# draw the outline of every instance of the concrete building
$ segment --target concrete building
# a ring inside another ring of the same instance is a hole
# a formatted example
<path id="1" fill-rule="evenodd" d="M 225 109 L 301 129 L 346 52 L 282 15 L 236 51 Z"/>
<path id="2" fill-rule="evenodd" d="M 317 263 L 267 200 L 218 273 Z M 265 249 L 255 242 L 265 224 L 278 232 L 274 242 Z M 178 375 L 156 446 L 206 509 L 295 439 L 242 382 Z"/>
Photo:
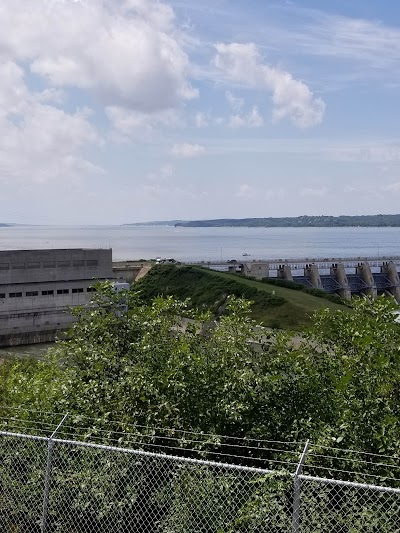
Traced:
<path id="1" fill-rule="evenodd" d="M 0 346 L 5 346 L 53 341 L 59 331 L 65 330 L 73 319 L 67 308 L 79 305 L 85 305 L 90 301 L 93 284 L 97 281 L 114 279 L 112 267 L 112 249 L 74 249 L 68 250 L 58 249 L 56 250 L 34 250 L 0 251 Z"/>

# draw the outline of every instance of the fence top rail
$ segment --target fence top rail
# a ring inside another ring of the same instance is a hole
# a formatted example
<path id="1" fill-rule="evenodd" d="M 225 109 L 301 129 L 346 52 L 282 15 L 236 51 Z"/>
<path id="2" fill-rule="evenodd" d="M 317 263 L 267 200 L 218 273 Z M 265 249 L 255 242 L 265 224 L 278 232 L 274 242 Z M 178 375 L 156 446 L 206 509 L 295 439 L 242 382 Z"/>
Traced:
<path id="1" fill-rule="evenodd" d="M 120 447 L 74 440 L 48 437 L 4 431 L 0 430 L 0 436 L 47 442 L 51 441 L 56 444 L 63 444 L 76 447 L 93 449 L 130 454 L 142 457 L 147 457 L 160 459 L 166 461 L 171 461 L 202 466 L 207 466 L 224 469 L 255 473 L 261 475 L 277 475 L 295 477 L 301 480 L 308 481 L 314 481 L 319 483 L 357 488 L 361 489 L 400 495 L 400 488 L 396 488 L 359 482 L 354 482 L 305 474 L 297 474 L 282 470 L 274 470 L 256 467 L 237 465 L 229 463 L 184 457 L 160 453 Z"/>
<path id="2" fill-rule="evenodd" d="M 374 490 L 378 492 L 383 492 L 396 494 L 400 494 L 400 488 L 387 487 L 383 486 L 364 483 L 359 482 L 355 482 L 340 480 L 329 478 L 323 478 L 321 477 L 301 474 L 297 477 L 302 480 L 315 481 L 319 483 L 344 486 L 363 489 L 366 490 Z"/>
<path id="3" fill-rule="evenodd" d="M 234 470 L 238 470 L 262 474 L 277 474 L 279 471 L 254 467 L 251 467 L 220 462 L 176 456 L 154 452 L 151 452 L 129 448 L 124 448 L 118 447 L 72 440 L 55 438 L 53 441 L 55 443 L 64 444 L 73 446 L 98 449 L 106 451 L 115 452 L 126 453 L 144 457 L 158 458 L 164 460 L 168 460 L 177 462 L 222 468 Z"/>
<path id="4" fill-rule="evenodd" d="M 47 441 L 49 440 L 49 437 L 39 436 L 35 435 L 23 434 L 14 432 L 2 431 L 0 429 L 0 436 L 11 437 L 26 439 L 30 440 Z"/>

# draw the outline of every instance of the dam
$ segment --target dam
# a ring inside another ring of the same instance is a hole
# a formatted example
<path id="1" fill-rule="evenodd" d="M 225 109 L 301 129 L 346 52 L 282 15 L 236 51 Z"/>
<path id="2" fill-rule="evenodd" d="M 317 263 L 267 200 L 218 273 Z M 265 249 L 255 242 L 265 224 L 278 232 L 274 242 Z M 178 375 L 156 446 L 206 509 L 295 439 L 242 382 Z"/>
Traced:
<path id="1" fill-rule="evenodd" d="M 309 288 L 316 288 L 332 294 L 336 294 L 345 299 L 351 299 L 352 295 L 370 296 L 374 299 L 383 293 L 391 296 L 400 304 L 400 256 L 391 258 L 365 258 L 297 259 L 287 260 L 277 259 L 266 261 L 238 261 L 232 260 L 225 262 L 205 263 L 209 268 L 239 274 L 257 279 L 270 278 L 276 278 L 301 284 Z"/>

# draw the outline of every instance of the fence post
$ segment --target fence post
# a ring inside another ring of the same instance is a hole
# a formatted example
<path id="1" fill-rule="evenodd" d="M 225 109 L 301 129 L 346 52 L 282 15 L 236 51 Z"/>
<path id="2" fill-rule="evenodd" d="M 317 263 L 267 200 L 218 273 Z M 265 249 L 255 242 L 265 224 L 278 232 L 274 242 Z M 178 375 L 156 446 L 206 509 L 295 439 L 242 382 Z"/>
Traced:
<path id="1" fill-rule="evenodd" d="M 54 439 L 56 435 L 64 423 L 69 413 L 66 413 L 48 440 L 47 460 L 45 476 L 44 494 L 43 501 L 42 523 L 41 526 L 41 533 L 45 533 L 47 530 L 47 523 L 49 500 L 49 494 L 51 478 L 52 460 L 53 449 L 54 443 Z"/>
<path id="2" fill-rule="evenodd" d="M 292 525 L 292 533 L 298 533 L 300 529 L 300 498 L 301 480 L 299 477 L 302 472 L 302 469 L 305 462 L 309 446 L 310 441 L 308 439 L 304 447 L 299 463 L 298 463 L 294 477 L 294 487 L 293 502 Z"/>

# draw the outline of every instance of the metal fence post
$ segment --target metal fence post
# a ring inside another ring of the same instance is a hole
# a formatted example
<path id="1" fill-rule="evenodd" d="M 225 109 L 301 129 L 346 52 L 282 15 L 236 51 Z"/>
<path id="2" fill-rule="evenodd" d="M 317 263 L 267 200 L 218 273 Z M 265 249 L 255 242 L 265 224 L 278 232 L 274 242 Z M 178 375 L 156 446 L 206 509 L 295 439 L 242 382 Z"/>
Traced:
<path id="1" fill-rule="evenodd" d="M 298 533 L 300 529 L 300 498 L 301 480 L 299 476 L 302 472 L 303 465 L 304 465 L 309 446 L 310 441 L 308 439 L 304 448 L 294 476 L 294 487 L 293 502 L 292 525 L 292 533 Z"/>
<path id="2" fill-rule="evenodd" d="M 51 477 L 52 462 L 52 458 L 54 443 L 54 439 L 56 435 L 64 423 L 69 413 L 66 413 L 48 440 L 47 460 L 45 476 L 44 494 L 43 501 L 42 523 L 41 526 L 41 533 L 45 533 L 47 530 L 47 523 L 49 500 L 49 496 Z"/>

